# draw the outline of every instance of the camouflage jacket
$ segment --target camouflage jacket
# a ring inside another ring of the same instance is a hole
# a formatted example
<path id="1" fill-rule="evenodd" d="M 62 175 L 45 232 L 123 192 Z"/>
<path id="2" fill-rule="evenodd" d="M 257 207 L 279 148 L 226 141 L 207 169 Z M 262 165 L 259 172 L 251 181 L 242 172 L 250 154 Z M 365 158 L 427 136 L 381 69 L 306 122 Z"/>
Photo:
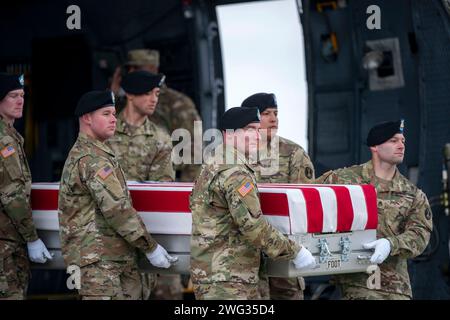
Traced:
<path id="1" fill-rule="evenodd" d="M 191 138 L 193 143 L 194 133 L 194 121 L 202 121 L 193 101 L 187 95 L 163 85 L 161 89 L 158 101 L 158 104 L 154 114 L 150 118 L 151 121 L 167 130 L 168 134 L 172 134 L 175 129 L 182 128 L 188 130 L 191 136 Z M 194 181 L 200 171 L 201 165 L 199 164 L 180 164 L 175 166 L 176 171 L 179 172 L 179 180 L 190 182 Z M 194 162 L 194 145 L 192 142 L 191 154 L 191 161 Z"/>
<path id="2" fill-rule="evenodd" d="M 123 112 L 118 115 L 115 135 L 106 142 L 116 154 L 118 161 L 125 172 L 127 180 L 141 181 L 172 181 L 176 178 L 172 163 L 171 158 L 172 147 L 170 138 L 164 130 L 160 129 L 148 119 L 140 126 L 136 128 L 126 123 Z"/>
<path id="3" fill-rule="evenodd" d="M 426 195 L 408 180 L 397 170 L 394 177 L 387 185 L 375 176 L 372 162 L 370 161 L 364 164 L 328 172 L 318 178 L 316 182 L 335 184 L 373 184 L 377 190 L 378 212 L 378 219 L 377 238 L 386 238 L 391 244 L 390 256 L 380 265 L 381 277 L 381 291 L 412 296 L 410 281 L 407 268 L 407 259 L 416 257 L 424 251 L 429 241 L 432 228 L 432 213 Z M 337 277 L 337 282 L 353 286 L 366 287 L 367 274 L 359 273 Z"/>
<path id="4" fill-rule="evenodd" d="M 22 244 L 26 242 L 34 241 L 38 239 L 35 227 L 32 218 L 30 203 L 31 181 L 31 174 L 23 147 L 23 138 L 15 129 L 12 125 L 7 125 L 0 116 L 0 241 L 5 240 Z"/>
<path id="5" fill-rule="evenodd" d="M 78 138 L 71 150 L 65 163 L 60 184 L 59 199 L 58 198 L 61 247 L 63 256 L 66 264 L 84 266 L 100 260 L 121 261 L 130 261 L 135 259 L 136 247 L 145 253 L 153 251 L 157 244 L 146 230 L 145 226 L 133 207 L 124 175 L 111 149 L 104 144 L 80 132 Z"/>
<path id="6" fill-rule="evenodd" d="M 299 251 L 299 246 L 270 225 L 262 215 L 254 172 L 240 153 L 233 148 L 227 152 L 237 154 L 237 164 L 217 164 L 213 162 L 203 165 L 199 176 L 196 181 L 190 197 L 190 206 L 192 213 L 191 262 L 191 275 L 193 283 L 237 282 L 257 284 L 259 280 L 258 274 L 260 267 L 261 251 L 275 259 L 293 259 Z"/>
<path id="7" fill-rule="evenodd" d="M 261 157 L 257 164 L 253 166 L 258 182 L 267 183 L 312 183 L 315 177 L 313 165 L 306 151 L 297 144 L 287 139 L 277 136 L 276 139 L 272 139 L 271 144 L 279 142 L 278 149 L 273 147 L 264 149 L 260 153 Z M 277 159 L 277 154 L 279 155 Z"/>

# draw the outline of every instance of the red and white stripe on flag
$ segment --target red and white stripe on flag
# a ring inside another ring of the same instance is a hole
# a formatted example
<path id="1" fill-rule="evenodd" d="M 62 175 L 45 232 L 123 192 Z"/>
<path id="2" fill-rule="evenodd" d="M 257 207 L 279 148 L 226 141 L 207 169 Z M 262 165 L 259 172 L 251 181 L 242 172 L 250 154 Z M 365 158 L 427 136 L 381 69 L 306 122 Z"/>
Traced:
<path id="1" fill-rule="evenodd" d="M 258 189 L 260 194 L 261 208 L 266 219 L 279 230 L 286 234 L 323 233 L 331 233 L 371 229 L 377 229 L 377 212 L 376 189 L 370 185 L 303 185 L 281 184 L 259 184 Z M 192 189 L 192 183 L 136 183 L 128 182 L 134 208 L 139 212 L 148 228 L 152 233 L 161 234 L 191 234 L 191 227 L 192 219 L 189 207 L 189 195 Z M 58 228 L 57 222 L 58 192 L 59 185 L 55 183 L 37 183 L 32 185 L 32 203 L 33 215 L 38 229 L 51 230 Z"/>

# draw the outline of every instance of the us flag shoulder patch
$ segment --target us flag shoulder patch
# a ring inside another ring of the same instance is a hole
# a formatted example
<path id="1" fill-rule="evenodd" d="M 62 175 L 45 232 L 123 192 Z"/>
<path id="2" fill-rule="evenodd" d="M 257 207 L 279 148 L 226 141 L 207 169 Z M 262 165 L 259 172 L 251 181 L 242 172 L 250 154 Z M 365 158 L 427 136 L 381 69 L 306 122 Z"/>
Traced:
<path id="1" fill-rule="evenodd" d="M 246 196 L 254 187 L 254 186 L 251 182 L 247 181 L 248 182 L 244 182 L 237 190 L 242 197 Z"/>
<path id="2" fill-rule="evenodd" d="M 108 165 L 98 171 L 97 174 L 102 180 L 104 180 L 112 174 L 113 172 L 112 168 Z"/>
<path id="3" fill-rule="evenodd" d="M 0 151 L 1 154 L 3 158 L 6 158 L 10 156 L 16 152 L 14 147 L 10 145 L 8 146 L 7 146 Z"/>

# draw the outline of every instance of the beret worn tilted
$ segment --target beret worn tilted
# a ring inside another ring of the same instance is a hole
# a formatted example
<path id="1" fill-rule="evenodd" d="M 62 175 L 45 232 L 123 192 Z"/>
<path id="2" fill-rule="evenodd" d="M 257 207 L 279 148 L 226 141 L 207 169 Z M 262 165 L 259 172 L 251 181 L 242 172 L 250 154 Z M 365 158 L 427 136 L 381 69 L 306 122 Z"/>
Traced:
<path id="1" fill-rule="evenodd" d="M 257 93 L 248 97 L 242 102 L 241 106 L 244 107 L 257 107 L 261 113 L 265 111 L 265 109 L 270 108 L 277 108 L 277 103 L 275 94 L 271 93 Z"/>
<path id="2" fill-rule="evenodd" d="M 74 114 L 79 117 L 83 115 L 94 111 L 101 108 L 109 106 L 115 106 L 115 101 L 114 94 L 109 90 L 104 91 L 91 91 L 86 93 L 80 98 L 78 103 Z"/>
<path id="3" fill-rule="evenodd" d="M 122 87 L 126 93 L 138 95 L 144 94 L 151 91 L 156 87 L 161 87 L 165 80 L 165 76 L 162 74 L 156 74 L 145 71 L 137 71 L 129 73 L 125 76 L 122 83 Z"/>
<path id="4" fill-rule="evenodd" d="M 384 143 L 398 133 L 404 133 L 404 120 L 403 119 L 395 121 L 384 122 L 377 124 L 371 128 L 368 134 L 366 144 L 367 142 L 367 146 L 375 146 Z"/>
<path id="5" fill-rule="evenodd" d="M 255 122 L 260 122 L 260 114 L 258 108 L 249 108 L 235 107 L 231 108 L 224 113 L 221 119 L 220 126 L 220 130 L 233 129 L 238 129 L 243 128 L 249 124 Z"/>
<path id="6" fill-rule="evenodd" d="M 0 100 L 1 100 L 11 91 L 19 89 L 23 89 L 24 85 L 24 76 L 22 75 L 13 75 L 6 73 L 0 73 Z"/>

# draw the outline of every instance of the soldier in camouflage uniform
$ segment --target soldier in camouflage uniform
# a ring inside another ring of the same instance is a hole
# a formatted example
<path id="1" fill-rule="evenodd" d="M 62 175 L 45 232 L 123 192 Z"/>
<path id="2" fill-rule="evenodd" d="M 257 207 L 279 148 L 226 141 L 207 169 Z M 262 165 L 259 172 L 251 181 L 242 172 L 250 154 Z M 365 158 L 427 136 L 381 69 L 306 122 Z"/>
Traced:
<path id="1" fill-rule="evenodd" d="M 149 118 L 149 119 L 160 128 L 166 131 L 169 136 L 173 131 L 180 128 L 188 130 L 192 140 L 194 136 L 194 121 L 201 121 L 200 117 L 193 101 L 187 96 L 180 92 L 170 88 L 164 84 L 160 87 L 160 93 L 156 110 Z M 146 71 L 157 74 L 159 72 L 160 58 L 159 51 L 146 49 L 136 49 L 128 51 L 128 59 L 126 66 L 128 72 L 141 71 Z M 158 281 L 157 285 L 152 296 L 158 299 L 181 299 L 183 289 L 180 275 L 160 275 Z M 200 169 L 200 164 L 193 164 L 194 158 L 194 152 L 201 154 L 202 150 L 195 150 L 195 145 L 191 143 L 191 164 L 187 163 L 178 164 L 174 165 L 176 181 L 193 182 L 198 174 Z M 125 106 L 127 100 L 126 97 L 120 99 L 121 103 Z M 115 87 L 119 87 L 116 83 Z M 199 144 L 198 148 L 202 148 Z"/>
<path id="2" fill-rule="evenodd" d="M 62 254 L 67 266 L 74 265 L 80 267 L 81 285 L 79 292 L 83 299 L 142 299 L 142 285 L 137 265 L 136 248 L 145 254 L 150 263 L 158 267 L 168 268 L 174 259 L 168 255 L 165 249 L 155 242 L 146 229 L 144 224 L 133 207 L 123 171 L 113 152 L 104 142 L 114 134 L 116 125 L 114 97 L 110 91 L 91 91 L 82 96 L 74 114 L 79 117 L 80 131 L 78 138 L 71 150 L 65 163 L 60 184 L 59 199 L 59 212 L 60 234 Z"/>
<path id="3" fill-rule="evenodd" d="M 192 140 L 194 136 L 194 121 L 202 121 L 193 100 L 183 93 L 173 89 L 164 84 L 161 87 L 158 106 L 153 114 L 149 116 L 150 120 L 159 126 L 165 129 L 170 136 L 174 130 L 181 128 L 189 131 Z M 128 72 L 138 71 L 142 70 L 157 74 L 159 72 L 160 58 L 158 50 L 139 49 L 128 51 L 128 60 L 126 64 L 128 68 Z M 190 182 L 194 181 L 199 172 L 201 166 L 198 164 L 193 164 L 194 158 L 195 147 L 192 143 L 191 154 L 191 164 L 179 164 L 175 165 L 176 176 L 178 181 Z M 119 81 L 116 80 L 114 86 L 119 93 Z M 123 106 L 126 106 L 126 99 L 121 98 Z M 116 74 L 116 79 L 119 75 L 120 74 Z"/>
<path id="4" fill-rule="evenodd" d="M 171 158 L 172 147 L 170 138 L 167 133 L 157 127 L 148 117 L 155 111 L 161 86 L 164 80 L 164 76 L 154 74 L 144 71 L 137 71 L 131 73 L 126 76 L 123 83 L 123 87 L 127 94 L 128 105 L 119 115 L 117 121 L 117 127 L 115 135 L 108 140 L 109 145 L 115 153 L 120 164 L 126 173 L 127 180 L 144 181 L 174 181 L 175 175 Z"/>
<path id="5" fill-rule="evenodd" d="M 243 108 L 239 107 L 230 109 L 222 116 L 221 131 L 227 131 L 224 135 L 225 142 L 215 150 L 225 149 L 223 158 L 218 154 L 206 161 L 195 183 L 190 200 L 192 214 L 191 261 L 191 278 L 193 282 L 196 299 L 261 299 L 259 289 L 259 272 L 262 252 L 274 259 L 294 259 L 294 265 L 298 268 L 307 268 L 315 266 L 315 260 L 307 249 L 296 244 L 274 228 L 263 218 L 259 201 L 255 175 L 245 157 L 246 149 L 250 152 L 256 148 L 258 143 L 259 113 L 258 108 Z M 222 159 L 237 159 L 230 163 Z M 244 129 L 233 132 L 226 129 Z"/>
<path id="6" fill-rule="evenodd" d="M 319 183 L 342 184 L 371 184 L 377 189 L 378 206 L 378 217 L 377 240 L 371 243 L 362 245 L 368 249 L 376 249 L 370 261 L 379 265 L 381 276 L 381 287 L 377 289 L 369 289 L 367 285 L 368 274 L 360 273 L 344 275 L 336 277 L 335 282 L 340 285 L 344 299 L 388 299 L 405 300 L 413 298 L 407 267 L 407 259 L 416 257 L 422 253 L 427 246 L 432 228 L 432 213 L 426 195 L 398 171 L 397 167 L 403 160 L 405 150 L 403 130 L 403 120 L 375 125 L 370 131 L 367 138 L 367 144 L 370 148 L 372 155 L 372 159 L 364 164 L 327 172 L 317 179 Z"/>
<path id="7" fill-rule="evenodd" d="M 260 156 L 254 167 L 258 183 L 312 183 L 314 179 L 314 167 L 309 157 L 303 148 L 297 144 L 276 134 L 278 127 L 278 114 L 276 98 L 274 94 L 262 93 L 257 93 L 246 98 L 241 105 L 243 107 L 257 107 L 261 114 L 261 121 L 260 132 L 262 136 L 262 151 L 258 152 Z M 269 277 L 268 284 L 266 277 L 261 277 L 262 279 L 260 286 L 261 295 L 276 300 L 303 300 L 304 296 L 305 282 L 303 277 L 291 278 Z"/>
<path id="8" fill-rule="evenodd" d="M 148 118 L 155 110 L 163 81 L 162 76 L 145 71 L 136 71 L 130 73 L 124 78 L 122 86 L 127 94 L 127 106 L 121 112 L 118 117 L 117 127 L 115 136 L 109 139 L 108 143 L 118 158 L 119 162 L 125 173 L 127 179 L 141 182 L 148 181 L 174 181 L 175 175 L 171 159 L 172 144 L 169 136 L 165 131 L 158 127 Z M 142 273 L 141 277 L 144 284 L 144 299 L 147 300 L 157 285 L 156 274 Z M 181 294 L 181 281 L 178 290 Z"/>
<path id="9" fill-rule="evenodd" d="M 22 300 L 25 296 L 28 284 L 30 271 L 29 259 L 33 262 L 43 263 L 52 258 L 46 247 L 38 237 L 32 218 L 30 203 L 31 181 L 31 174 L 23 147 L 23 139 L 13 126 L 14 120 L 22 117 L 24 101 L 23 76 L 15 76 L 0 72 L 0 300 L 5 299 Z"/>

